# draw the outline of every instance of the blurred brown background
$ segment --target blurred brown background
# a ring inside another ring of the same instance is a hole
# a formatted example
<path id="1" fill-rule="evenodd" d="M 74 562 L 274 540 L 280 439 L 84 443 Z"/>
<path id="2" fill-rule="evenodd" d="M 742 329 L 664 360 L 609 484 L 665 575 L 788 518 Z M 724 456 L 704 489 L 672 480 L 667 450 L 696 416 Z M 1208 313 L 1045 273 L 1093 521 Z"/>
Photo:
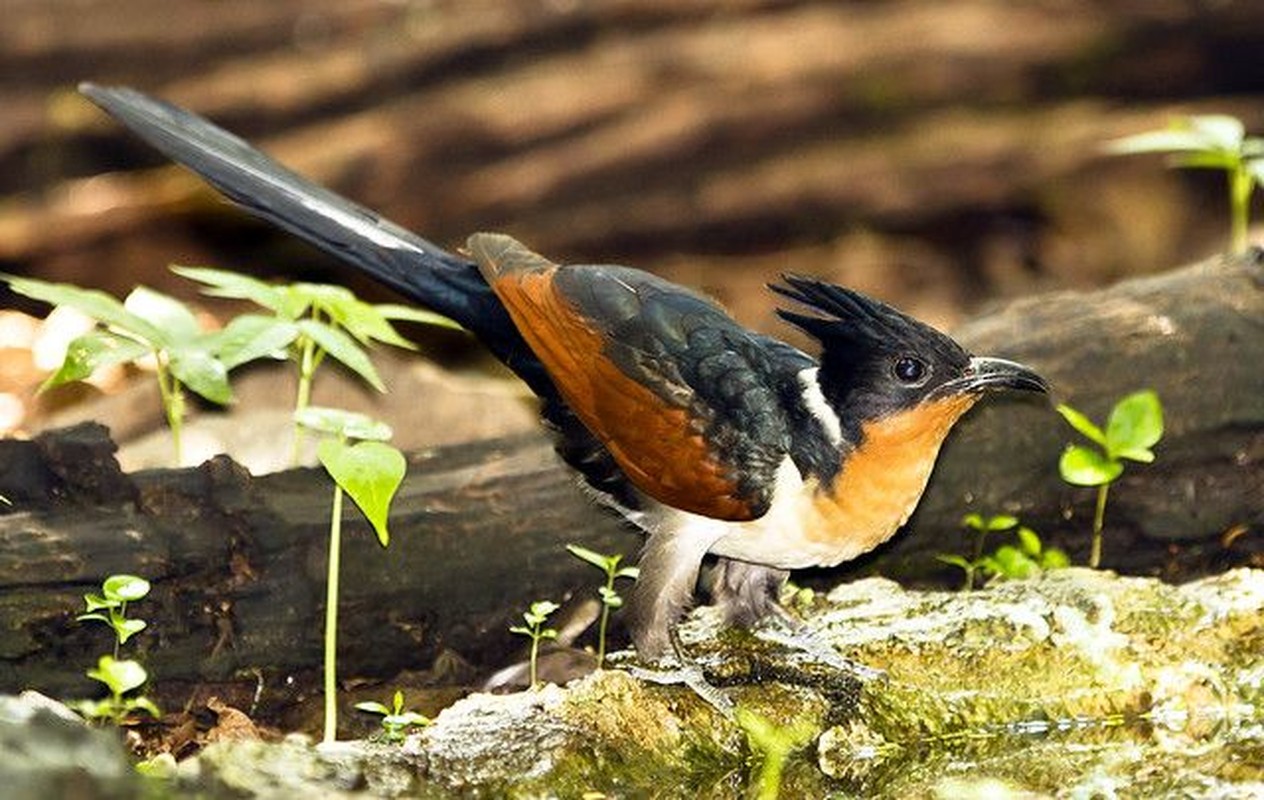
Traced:
<path id="1" fill-rule="evenodd" d="M 757 287 L 783 270 L 813 273 L 875 293 L 948 326 L 993 299 L 1054 287 L 1098 285 L 1129 274 L 1164 269 L 1220 249 L 1228 233 L 1222 175 L 1166 170 L 1158 157 L 1105 157 L 1099 147 L 1110 138 L 1165 124 L 1173 113 L 1215 110 L 1239 115 L 1257 132 L 1264 124 L 1264 4 L 1250 0 L 991 0 L 838 2 L 753 0 L 5 0 L 0 40 L 0 268 L 124 292 L 139 281 L 186 293 L 188 287 L 164 274 L 168 262 L 208 264 L 257 272 L 347 280 L 329 260 L 231 209 L 75 95 L 78 80 L 130 84 L 193 108 L 265 147 L 285 162 L 450 248 L 480 228 L 509 231 L 558 261 L 618 261 L 650 269 L 714 293 L 748 323 L 773 328 L 770 297 Z"/>

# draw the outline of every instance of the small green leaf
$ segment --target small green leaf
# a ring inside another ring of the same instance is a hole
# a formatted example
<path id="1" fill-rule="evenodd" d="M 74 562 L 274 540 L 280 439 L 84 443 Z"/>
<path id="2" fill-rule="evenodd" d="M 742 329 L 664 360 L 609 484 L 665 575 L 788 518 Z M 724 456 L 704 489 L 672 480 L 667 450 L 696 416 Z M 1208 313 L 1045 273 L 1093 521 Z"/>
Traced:
<path id="1" fill-rule="evenodd" d="M 1023 526 L 1018 529 L 1017 534 L 1020 546 L 1023 552 L 1033 557 L 1038 557 L 1042 551 L 1042 543 L 1038 535 L 1030 528 Z"/>
<path id="2" fill-rule="evenodd" d="M 133 636 L 146 628 L 147 624 L 144 620 L 134 619 L 124 619 L 113 622 L 113 626 L 120 644 L 124 644 Z"/>
<path id="3" fill-rule="evenodd" d="M 67 383 L 85 379 L 101 367 L 133 361 L 150 353 L 151 347 L 130 338 L 102 330 L 96 330 L 76 338 L 69 343 L 63 362 L 57 371 L 48 377 L 40 387 L 41 391 Z"/>
<path id="4" fill-rule="evenodd" d="M 943 563 L 959 567 L 968 571 L 974 568 L 973 562 L 960 555 L 954 554 L 937 554 L 935 558 Z"/>
<path id="5" fill-rule="evenodd" d="M 150 582 L 143 578 L 127 574 L 116 574 L 106 578 L 102 586 L 105 597 L 109 600 L 125 602 L 131 602 L 139 600 L 147 596 L 151 588 Z"/>
<path id="6" fill-rule="evenodd" d="M 1151 153 L 1193 151 L 1204 150 L 1208 145 L 1207 139 L 1195 132 L 1187 129 L 1168 129 L 1145 132 L 1117 139 L 1107 143 L 1106 148 L 1108 152 L 1121 155 Z"/>
<path id="7" fill-rule="evenodd" d="M 626 578 L 635 580 L 638 579 L 640 574 L 639 567 L 635 566 L 627 566 L 619 569 L 615 574 L 615 578 Z"/>
<path id="8" fill-rule="evenodd" d="M 297 322 L 301 333 L 309 338 L 326 353 L 358 375 L 377 390 L 384 392 L 385 387 L 364 350 L 353 338 L 344 332 L 329 325 L 308 318 Z"/>
<path id="9" fill-rule="evenodd" d="M 104 655 L 99 658 L 97 668 L 88 671 L 86 676 L 105 684 L 114 695 L 121 695 L 144 684 L 147 679 L 147 673 L 139 663 L 133 660 L 116 660 L 112 655 Z"/>
<path id="10" fill-rule="evenodd" d="M 352 445 L 333 439 L 325 439 L 318 447 L 319 460 L 336 482 L 356 504 L 373 526 L 383 548 L 389 544 L 389 532 L 387 526 L 390 503 L 403 479 L 406 469 L 406 460 L 398 450 L 382 442 L 368 441 Z"/>
<path id="11" fill-rule="evenodd" d="M 1092 441 L 1106 448 L 1106 433 L 1082 413 L 1066 404 L 1060 404 L 1055 408 L 1058 412 L 1073 428 Z"/>
<path id="12" fill-rule="evenodd" d="M 366 415 L 340 409 L 315 406 L 310 406 L 295 412 L 294 418 L 297 423 L 311 430 L 335 436 L 362 440 L 385 441 L 392 437 L 393 432 L 390 426 Z"/>
<path id="13" fill-rule="evenodd" d="M 110 609 L 118 607 L 121 603 L 121 601 L 98 595 L 94 593 L 84 595 L 84 598 L 87 611 L 94 611 L 102 609 Z"/>
<path id="14" fill-rule="evenodd" d="M 223 405 L 234 402 L 226 365 L 197 343 L 174 346 L 168 353 L 168 366 L 173 376 L 190 390 L 209 401 Z"/>
<path id="15" fill-rule="evenodd" d="M 127 311 L 155 327 L 159 332 L 160 337 L 158 341 L 164 344 L 180 344 L 192 342 L 200 336 L 202 332 L 195 316 L 187 306 L 174 298 L 141 285 L 133 290 L 124 301 L 123 306 Z"/>
<path id="16" fill-rule="evenodd" d="M 1076 445 L 1070 445 L 1063 453 L 1060 459 L 1059 468 L 1062 479 L 1073 485 L 1086 486 L 1097 486 L 1112 482 L 1123 472 L 1123 466 L 1117 461 L 1113 461 L 1099 451 Z"/>
<path id="17" fill-rule="evenodd" d="M 359 710 L 384 716 L 391 714 L 393 712 L 388 707 L 381 703 L 376 701 L 363 701 L 355 704 L 355 708 Z"/>
<path id="18" fill-rule="evenodd" d="M 1149 449 L 1161 439 L 1164 425 L 1161 404 L 1157 395 L 1153 390 L 1144 390 L 1129 395 L 1120 400 L 1112 410 L 1106 428 L 1107 451 L 1113 456 L 1148 462 L 1154 458 Z"/>
<path id="19" fill-rule="evenodd" d="M 298 336 L 298 328 L 290 321 L 261 315 L 245 314 L 235 318 L 221 330 L 208 336 L 208 347 L 223 363 L 229 371 L 242 364 L 262 358 L 286 358 L 286 349 Z"/>
<path id="20" fill-rule="evenodd" d="M 91 621 L 93 620 L 102 622 L 108 625 L 113 625 L 113 621 L 106 615 L 94 612 L 81 614 L 76 617 L 76 621 Z"/>
<path id="21" fill-rule="evenodd" d="M 1018 524 L 1018 519 L 1011 515 L 994 515 L 987 520 L 986 525 L 988 531 L 992 532 L 1009 530 Z"/>
<path id="22" fill-rule="evenodd" d="M 600 586 L 598 590 L 599 597 L 604 605 L 612 609 L 620 608 L 623 604 L 623 599 L 616 591 L 605 586 Z"/>
<path id="23" fill-rule="evenodd" d="M 1021 551 L 1011 545 L 1003 545 L 997 549 L 993 556 L 999 574 L 1007 578 L 1016 579 L 1021 579 L 1029 577 L 1039 572 L 1037 564 Z"/>
<path id="24" fill-rule="evenodd" d="M 19 294 L 54 305 L 70 307 L 104 324 L 137 334 L 141 338 L 155 344 L 164 341 L 162 332 L 145 320 L 126 310 L 121 302 L 106 293 L 96 290 L 83 289 L 69 284 L 51 283 L 34 279 L 17 277 L 0 273 L 0 280 L 8 281 L 12 290 Z"/>
<path id="25" fill-rule="evenodd" d="M 587 548 L 573 544 L 567 544 L 566 548 L 571 554 L 584 561 L 604 571 L 609 571 L 617 564 L 621 557 L 616 555 L 612 557 L 603 555 Z"/>
<path id="26" fill-rule="evenodd" d="M 1210 146 L 1224 151 L 1235 152 L 1240 151 L 1245 137 L 1245 129 L 1243 123 L 1235 117 L 1219 114 L 1191 115 L 1186 123 L 1188 128 L 1197 134 Z"/>
<path id="27" fill-rule="evenodd" d="M 1040 560 L 1040 567 L 1045 570 L 1067 568 L 1070 564 L 1070 560 L 1066 553 L 1059 548 L 1048 548 L 1041 553 Z"/>
<path id="28" fill-rule="evenodd" d="M 459 330 L 464 330 L 461 326 L 449 318 L 426 310 L 395 304 L 378 304 L 374 307 L 385 318 L 392 321 L 397 320 L 414 322 Z"/>
<path id="29" fill-rule="evenodd" d="M 338 325 L 362 344 L 367 344 L 374 340 L 408 349 L 416 349 L 415 345 L 399 335 L 390 322 L 374 305 L 361 301 L 353 296 L 340 302 L 330 310 L 330 316 Z"/>
<path id="30" fill-rule="evenodd" d="M 172 265 L 170 270 L 184 277 L 208 285 L 210 289 L 204 289 L 202 294 L 215 297 L 250 300 L 258 305 L 282 315 L 290 306 L 283 292 L 276 287 L 254 278 L 234 272 L 216 269 Z M 300 309 L 294 316 L 287 316 L 291 320 L 296 319 L 304 309 Z"/>
<path id="31" fill-rule="evenodd" d="M 961 521 L 963 526 L 980 531 L 984 530 L 986 526 L 983 518 L 978 512 L 972 512 L 963 516 Z"/>
<path id="32" fill-rule="evenodd" d="M 145 712 L 156 718 L 161 717 L 161 713 L 158 707 L 150 700 L 146 697 L 142 697 L 133 698 L 128 704 L 130 710 L 137 709 Z"/>

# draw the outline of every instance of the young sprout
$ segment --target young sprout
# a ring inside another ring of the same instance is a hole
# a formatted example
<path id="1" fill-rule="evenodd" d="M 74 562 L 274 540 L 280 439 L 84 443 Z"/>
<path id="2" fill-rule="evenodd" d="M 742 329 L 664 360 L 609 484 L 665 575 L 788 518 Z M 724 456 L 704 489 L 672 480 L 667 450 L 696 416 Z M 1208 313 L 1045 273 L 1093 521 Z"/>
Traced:
<path id="1" fill-rule="evenodd" d="M 1104 431 L 1079 411 L 1063 403 L 1056 409 L 1072 427 L 1097 446 L 1071 445 L 1067 447 L 1060 458 L 1059 469 L 1063 480 L 1073 485 L 1098 488 L 1093 525 L 1093 534 L 1089 566 L 1095 569 L 1100 565 L 1105 508 L 1110 485 L 1123 473 L 1125 460 L 1146 463 L 1152 462 L 1155 456 L 1151 449 L 1162 437 L 1164 424 L 1161 403 L 1153 390 L 1142 390 L 1129 395 L 1117 402 L 1111 411 Z"/>
<path id="2" fill-rule="evenodd" d="M 204 331 L 190 308 L 176 299 L 144 287 L 138 287 L 122 302 L 100 291 L 0 274 L 16 293 L 59 307 L 71 308 L 97 321 L 97 328 L 71 341 L 60 368 L 42 384 L 41 391 L 66 383 L 86 379 L 100 368 L 152 357 L 166 420 L 171 431 L 177 465 L 182 463 L 182 429 L 186 408 L 185 389 L 221 406 L 233 400 L 227 372 L 243 363 L 266 356 L 286 343 L 274 341 L 275 334 L 248 318 L 238 318 L 220 331 Z"/>
<path id="3" fill-rule="evenodd" d="M 144 696 L 125 696 L 147 682 L 147 671 L 135 660 L 119 660 L 109 654 L 99 657 L 97 668 L 87 671 L 87 676 L 105 685 L 111 695 L 101 700 L 83 700 L 75 704 L 80 712 L 89 719 L 104 719 L 119 725 L 135 711 L 143 711 L 156 718 L 162 714 L 155 704 Z"/>
<path id="4" fill-rule="evenodd" d="M 149 593 L 151 586 L 145 579 L 126 574 L 109 576 L 103 581 L 101 594 L 90 593 L 84 596 L 86 612 L 76 618 L 82 621 L 97 621 L 106 624 L 114 633 L 113 655 L 103 655 L 98 660 L 97 667 L 88 671 L 87 676 L 105 685 L 109 692 L 109 697 L 99 700 L 83 700 L 75 704 L 79 711 L 88 719 L 104 719 L 119 724 L 135 711 L 143 711 L 155 717 L 161 716 L 158 709 L 146 696 L 125 696 L 144 684 L 148 678 L 145 669 L 136 660 L 118 660 L 119 647 L 147 626 L 144 620 L 127 618 L 127 604 L 141 599 Z"/>
<path id="5" fill-rule="evenodd" d="M 567 544 L 567 549 L 571 554 L 603 571 L 605 578 L 605 584 L 597 589 L 602 605 L 599 623 L 597 659 L 597 669 L 602 669 L 606 652 L 608 619 L 611 611 L 620 608 L 623 604 L 623 599 L 614 588 L 617 578 L 636 579 L 639 575 L 639 568 L 632 566 L 619 568 L 623 557 L 620 553 L 607 556 L 575 544 Z"/>
<path id="6" fill-rule="evenodd" d="M 93 620 L 103 622 L 115 632 L 114 657 L 118 657 L 120 645 L 124 644 L 129 638 L 143 630 L 148 624 L 143 620 L 126 618 L 127 603 L 139 600 L 147 595 L 151 587 L 147 580 L 133 575 L 120 574 L 107 577 L 103 582 L 101 594 L 92 593 L 84 595 L 86 612 L 76 617 L 80 621 Z"/>
<path id="7" fill-rule="evenodd" d="M 295 415 L 299 425 L 329 435 L 318 446 L 318 459 L 335 482 L 330 520 L 324 652 L 324 683 L 325 715 L 323 740 L 330 743 L 336 739 L 336 660 L 342 507 L 344 494 L 349 495 L 373 527 L 382 546 L 389 544 L 388 519 L 390 504 L 405 475 L 406 462 L 401 452 L 383 442 L 393 434 L 389 426 L 362 415 L 341 410 L 310 406 Z M 355 444 L 348 443 L 349 438 L 362 440 Z"/>
<path id="8" fill-rule="evenodd" d="M 1193 115 L 1173 120 L 1166 129 L 1147 132 L 1123 138 L 1110 143 L 1107 150 L 1116 154 L 1170 153 L 1169 162 L 1174 167 L 1219 169 L 1227 172 L 1231 222 L 1231 248 L 1234 253 L 1245 252 L 1247 245 L 1247 232 L 1251 195 L 1256 184 L 1264 181 L 1264 139 L 1246 136 L 1243 124 L 1235 117 L 1224 115 Z"/>
<path id="9" fill-rule="evenodd" d="M 456 328 L 455 323 L 432 312 L 393 304 L 370 304 L 359 299 L 350 291 L 337 285 L 306 283 L 272 285 L 251 277 L 228 271 L 193 267 L 172 267 L 176 273 L 206 285 L 205 294 L 216 297 L 248 300 L 271 312 L 273 316 L 243 315 L 269 332 L 278 344 L 274 349 L 285 353 L 298 367 L 298 382 L 294 412 L 300 413 L 309 406 L 313 376 L 327 356 L 337 361 L 380 392 L 386 389 L 364 349 L 375 341 L 411 350 L 416 347 L 397 333 L 392 321 L 411 321 Z M 301 444 L 302 425 L 296 425 L 292 459 L 296 464 Z"/>
<path id="10" fill-rule="evenodd" d="M 963 588 L 968 591 L 974 588 L 976 574 L 981 572 L 993 576 L 1010 579 L 1020 579 L 1040 574 L 1044 570 L 1066 567 L 1069 562 L 1064 552 L 1057 548 L 1045 548 L 1037 534 L 1012 515 L 995 515 L 985 518 L 976 512 L 963 516 L 962 524 L 978 533 L 973 559 L 953 554 L 937 555 L 938 560 L 962 568 L 966 574 L 966 582 Z M 1015 531 L 1019 546 L 1003 544 L 990 554 L 984 554 L 984 539 L 989 532 Z"/>
<path id="11" fill-rule="evenodd" d="M 531 645 L 529 665 L 529 679 L 531 688 L 535 689 L 538 684 L 538 673 L 537 669 L 539 645 L 541 641 L 547 639 L 551 640 L 557 638 L 557 630 L 552 628 L 545 628 L 544 625 L 550 615 L 560 607 L 552 601 L 543 600 L 532 603 L 528 611 L 523 613 L 523 618 L 527 625 L 510 627 L 510 632 L 530 637 Z"/>
<path id="12" fill-rule="evenodd" d="M 416 727 L 423 727 L 431 724 L 431 720 L 421 714 L 404 708 L 404 696 L 402 690 L 395 690 L 390 708 L 378 701 L 365 701 L 357 703 L 355 709 L 382 716 L 381 725 L 387 741 L 397 742 L 402 740 L 410 729 Z"/>

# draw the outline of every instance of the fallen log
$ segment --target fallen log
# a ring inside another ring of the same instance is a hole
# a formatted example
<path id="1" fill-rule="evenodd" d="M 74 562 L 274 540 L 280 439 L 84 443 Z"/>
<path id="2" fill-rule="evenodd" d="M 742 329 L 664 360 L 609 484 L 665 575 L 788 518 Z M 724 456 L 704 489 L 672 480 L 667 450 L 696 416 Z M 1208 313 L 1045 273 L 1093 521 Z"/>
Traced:
<path id="1" fill-rule="evenodd" d="M 13 504 L 0 514 L 0 690 L 31 687 L 63 697 L 88 691 L 82 671 L 104 647 L 101 634 L 73 621 L 84 594 L 113 572 L 138 573 L 154 581 L 154 594 L 135 610 L 151 624 L 134 642 L 151 670 L 168 687 L 209 682 L 267 686 L 271 702 L 287 703 L 286 679 L 319 664 L 329 485 L 322 471 L 307 469 L 253 477 L 224 456 L 189 470 L 120 471 L 104 428 L 88 425 L 46 434 L 31 442 L 0 441 L 0 492 Z M 1027 361 L 1049 377 L 1062 398 L 1097 418 L 1120 396 L 1142 386 L 1155 388 L 1164 402 L 1168 428 L 1154 464 L 1129 470 L 1111 496 L 1105 566 L 1182 578 L 1260 559 L 1264 501 L 1264 266 L 1255 252 L 1246 258 L 1214 261 L 1090 294 L 1064 293 L 1016 303 L 968 326 L 959 336 L 971 349 Z M 344 547 L 340 665 L 344 676 L 379 678 L 430 666 L 446 651 L 487 668 L 516 646 L 506 628 L 531 600 L 592 592 L 592 569 L 565 555 L 561 545 L 573 541 L 604 552 L 634 553 L 640 538 L 590 502 L 540 433 L 465 444 L 414 455 L 392 516 L 393 544 L 383 551 L 353 508 L 346 513 L 350 533 Z M 1073 435 L 1047 404 L 997 401 L 972 412 L 946 446 L 924 502 L 904 533 L 858 568 L 917 579 L 936 576 L 935 553 L 970 551 L 957 522 L 966 510 L 1015 512 L 1083 564 L 1093 491 L 1062 485 L 1055 470 L 1058 453 Z"/>

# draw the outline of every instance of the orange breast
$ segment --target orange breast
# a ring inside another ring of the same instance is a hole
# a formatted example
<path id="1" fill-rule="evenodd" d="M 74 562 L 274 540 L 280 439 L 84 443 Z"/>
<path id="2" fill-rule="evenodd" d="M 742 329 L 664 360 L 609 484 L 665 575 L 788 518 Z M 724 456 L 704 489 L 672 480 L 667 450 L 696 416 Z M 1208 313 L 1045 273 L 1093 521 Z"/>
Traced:
<path id="1" fill-rule="evenodd" d="M 803 534 L 805 538 L 824 542 L 837 541 L 844 544 L 844 549 L 859 555 L 881 544 L 906 522 L 918 503 L 927 483 L 943 441 L 954 423 L 971 407 L 977 398 L 973 395 L 958 395 L 919 406 L 865 425 L 863 445 L 849 454 L 833 487 L 815 492 Z"/>

